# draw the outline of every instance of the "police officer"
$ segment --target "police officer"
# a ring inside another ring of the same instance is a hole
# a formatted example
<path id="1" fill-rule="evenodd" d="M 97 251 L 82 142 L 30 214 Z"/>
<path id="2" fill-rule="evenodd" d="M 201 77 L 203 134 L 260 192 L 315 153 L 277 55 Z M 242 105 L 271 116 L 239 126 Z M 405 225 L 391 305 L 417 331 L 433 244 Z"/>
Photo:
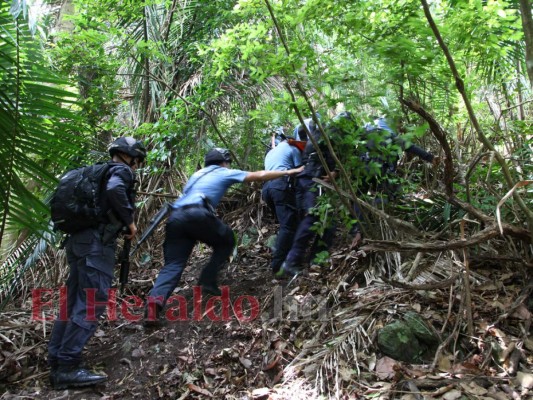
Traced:
<path id="1" fill-rule="evenodd" d="M 106 184 L 101 201 L 105 210 L 109 211 L 106 215 L 114 215 L 113 223 L 106 218 L 98 227 L 85 229 L 70 235 L 66 242 L 67 259 L 70 269 L 66 284 L 67 290 L 67 318 L 63 319 L 59 315 L 54 323 L 48 346 L 48 362 L 51 368 L 50 383 L 54 389 L 64 389 L 68 387 L 82 387 L 101 383 L 108 378 L 104 375 L 94 373 L 81 366 L 83 349 L 96 330 L 98 318 L 103 314 L 112 282 L 115 263 L 115 255 L 116 241 L 121 225 L 128 227 L 129 232 L 125 237 L 132 240 L 138 230 L 134 222 L 134 198 L 135 170 L 143 161 L 146 155 L 146 150 L 143 144 L 131 137 L 120 137 L 109 146 L 109 153 L 112 158 L 111 165 L 106 177 Z"/>
<path id="2" fill-rule="evenodd" d="M 275 215 L 279 225 L 279 229 L 271 262 L 271 269 L 274 274 L 278 272 L 282 263 L 291 247 L 296 228 L 298 224 L 298 214 L 295 191 L 295 180 L 291 177 L 283 176 L 265 183 L 262 189 L 262 198 Z M 283 171 L 295 168 L 302 164 L 301 151 L 295 146 L 290 145 L 287 137 L 281 132 L 276 133 L 277 145 L 271 150 L 267 154 L 264 161 L 265 170 L 270 171 Z"/>
<path id="3" fill-rule="evenodd" d="M 303 168 L 286 170 L 249 172 L 230 168 L 232 160 L 229 150 L 222 148 L 214 148 L 205 155 L 205 167 L 194 173 L 184 187 L 182 196 L 173 203 L 171 213 L 166 223 L 166 235 L 164 245 L 165 265 L 160 272 L 148 297 L 145 310 L 145 326 L 157 326 L 160 322 L 161 312 L 167 300 L 180 281 L 181 276 L 195 244 L 199 241 L 211 246 L 213 250 L 210 260 L 203 268 L 198 281 L 203 293 L 221 295 L 217 282 L 218 273 L 231 254 L 236 243 L 234 234 L 231 228 L 215 215 L 215 210 L 222 197 L 232 184 L 244 182 L 265 181 L 294 175 L 301 172 Z"/>
<path id="4" fill-rule="evenodd" d="M 404 151 L 410 155 L 417 156 L 424 161 L 435 166 L 439 163 L 440 159 L 429 152 L 411 143 L 406 141 L 391 129 L 384 117 L 371 117 L 374 121 L 365 125 L 361 134 L 362 149 L 356 149 L 357 154 L 366 165 L 362 172 L 364 176 L 362 184 L 359 188 L 365 195 L 368 190 L 372 190 L 384 194 L 388 198 L 383 198 L 383 201 L 394 200 L 397 195 L 399 187 L 395 186 L 390 183 L 391 178 L 396 172 L 398 162 L 400 158 L 400 152 Z M 370 165 L 374 162 L 374 166 Z"/>
<path id="5" fill-rule="evenodd" d="M 412 143 L 406 141 L 391 128 L 384 117 L 371 117 L 374 123 L 367 123 L 360 132 L 360 141 L 363 145 L 356 149 L 356 154 L 364 166 L 358 170 L 359 180 L 357 187 L 359 195 L 366 196 L 370 191 L 374 196 L 373 205 L 385 204 L 396 199 L 399 195 L 400 185 L 393 182 L 393 178 L 396 173 L 398 161 L 402 150 L 412 156 L 417 156 L 424 161 L 431 164 L 435 167 L 440 162 L 440 158 Z M 350 232 L 353 238 L 351 247 L 356 249 L 362 241 L 361 222 L 363 214 L 361 209 L 355 202 L 352 207 L 358 217 Z"/>
<path id="6" fill-rule="evenodd" d="M 303 141 L 307 141 L 308 132 L 314 134 L 317 128 L 315 122 L 312 117 L 304 119 L 304 125 L 299 124 L 295 127 L 293 132 L 293 136 L 295 140 Z M 318 120 L 322 119 L 321 118 L 320 114 L 317 112 L 315 115 Z"/>
<path id="7" fill-rule="evenodd" d="M 301 198 L 305 214 L 299 224 L 290 250 L 286 258 L 276 276 L 281 278 L 285 275 L 295 275 L 301 270 L 305 257 L 307 249 L 311 247 L 320 248 L 310 241 L 315 238 L 315 233 L 311 228 L 319 218 L 313 213 L 313 209 L 317 204 L 320 189 L 312 178 L 320 178 L 327 181 L 331 178 L 326 175 L 326 171 L 319 158 L 312 140 L 308 140 L 302 156 L 302 162 L 306 168 L 297 177 L 296 184 L 297 196 Z M 328 126 L 326 132 L 333 143 L 341 144 L 340 134 L 358 128 L 350 113 L 342 113 L 335 117 Z M 313 139 L 317 143 L 327 165 L 332 174 L 332 179 L 336 177 L 335 161 L 326 144 L 319 129 L 312 131 Z"/>

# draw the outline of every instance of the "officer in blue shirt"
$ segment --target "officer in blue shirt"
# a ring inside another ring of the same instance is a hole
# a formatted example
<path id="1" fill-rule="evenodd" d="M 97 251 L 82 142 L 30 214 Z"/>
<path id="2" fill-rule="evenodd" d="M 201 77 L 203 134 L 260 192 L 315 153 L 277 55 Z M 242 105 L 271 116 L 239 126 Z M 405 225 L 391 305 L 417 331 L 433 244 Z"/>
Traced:
<path id="1" fill-rule="evenodd" d="M 214 211 L 225 193 L 231 185 L 243 182 L 265 181 L 294 175 L 301 172 L 303 168 L 273 171 L 260 171 L 250 172 L 229 168 L 232 161 L 229 150 L 222 148 L 214 148 L 205 155 L 205 166 L 191 176 L 183 190 L 182 196 L 174 203 L 166 224 L 166 235 L 164 245 L 165 265 L 160 272 L 149 295 L 145 311 L 145 326 L 158 326 L 161 312 L 167 300 L 177 286 L 195 244 L 199 241 L 213 247 L 213 252 L 210 259 L 201 272 L 198 283 L 205 294 L 222 295 L 217 283 L 218 273 L 231 254 L 235 245 L 235 237 L 231 228 L 215 215 Z"/>
<path id="2" fill-rule="evenodd" d="M 291 247 L 294 235 L 298 222 L 298 211 L 296 201 L 294 178 L 284 176 L 265 183 L 262 190 L 262 198 L 275 215 L 277 220 L 280 225 L 271 262 L 271 267 L 274 274 L 278 272 L 287 254 Z M 277 132 L 276 137 L 278 144 L 271 150 L 267 154 L 264 161 L 265 170 L 270 171 L 286 171 L 297 167 L 302 164 L 302 158 L 300 150 L 296 147 L 289 144 L 288 139 L 283 133 Z"/>
<path id="3" fill-rule="evenodd" d="M 317 204 L 320 191 L 318 186 L 312 178 L 330 179 L 318 156 L 317 150 L 314 146 L 313 141 L 317 144 L 332 175 L 331 178 L 335 178 L 336 174 L 335 168 L 336 164 L 332 154 L 326 144 L 321 131 L 317 129 L 312 132 L 314 141 L 308 140 L 302 155 L 302 162 L 305 168 L 297 177 L 297 196 L 302 199 L 302 207 L 305 213 L 298 226 L 291 247 L 276 276 L 280 278 L 287 275 L 294 275 L 300 272 L 307 252 L 310 247 L 312 253 L 320 247 L 318 242 L 311 244 L 316 235 L 312 227 L 319 217 L 312 211 Z M 328 136 L 338 146 L 342 143 L 341 139 L 347 128 L 343 127 L 348 121 L 350 129 L 356 129 L 356 125 L 352 118 L 351 114 L 343 113 L 335 117 L 326 128 Z"/>

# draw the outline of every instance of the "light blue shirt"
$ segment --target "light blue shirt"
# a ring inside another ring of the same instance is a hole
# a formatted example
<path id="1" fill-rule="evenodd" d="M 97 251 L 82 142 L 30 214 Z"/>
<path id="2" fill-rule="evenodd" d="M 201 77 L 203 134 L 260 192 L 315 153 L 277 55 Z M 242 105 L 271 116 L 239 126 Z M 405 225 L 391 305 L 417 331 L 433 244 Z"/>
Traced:
<path id="1" fill-rule="evenodd" d="M 211 165 L 196 172 L 190 177 L 184 188 L 183 193 L 173 204 L 174 209 L 183 206 L 193 204 L 203 204 L 204 198 L 207 198 L 212 207 L 216 208 L 223 196 L 231 185 L 243 182 L 248 174 L 247 171 L 226 168 L 216 165 Z"/>
<path id="2" fill-rule="evenodd" d="M 287 170 L 292 169 L 302 164 L 301 153 L 295 146 L 291 146 L 287 141 L 282 141 L 273 149 L 268 152 L 264 160 L 265 170 L 270 171 L 277 170 Z"/>

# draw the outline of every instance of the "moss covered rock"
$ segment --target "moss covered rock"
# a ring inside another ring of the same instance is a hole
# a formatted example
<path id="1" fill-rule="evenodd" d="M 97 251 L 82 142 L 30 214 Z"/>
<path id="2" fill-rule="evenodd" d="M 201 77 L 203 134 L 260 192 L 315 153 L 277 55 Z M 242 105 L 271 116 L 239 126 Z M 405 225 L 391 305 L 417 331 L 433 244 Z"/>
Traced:
<path id="1" fill-rule="evenodd" d="M 430 362 L 439 344 L 439 339 L 430 326 L 417 314 L 413 312 L 409 312 L 404 316 L 403 320 L 394 322 L 381 329 L 378 334 L 378 346 L 385 355 L 394 359 L 410 363 L 415 363 Z"/>

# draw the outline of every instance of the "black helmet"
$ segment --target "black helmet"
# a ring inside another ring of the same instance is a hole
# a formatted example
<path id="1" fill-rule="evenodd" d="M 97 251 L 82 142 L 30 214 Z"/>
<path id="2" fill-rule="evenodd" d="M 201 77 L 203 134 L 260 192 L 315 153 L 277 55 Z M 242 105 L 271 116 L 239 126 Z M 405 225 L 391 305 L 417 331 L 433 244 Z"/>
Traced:
<path id="1" fill-rule="evenodd" d="M 215 164 L 219 164 L 225 162 L 232 163 L 231 155 L 229 150 L 224 148 L 213 148 L 206 154 L 204 159 L 205 167 Z"/>
<path id="2" fill-rule="evenodd" d="M 109 153 L 112 157 L 118 153 L 123 153 L 128 155 L 134 158 L 138 158 L 142 162 L 145 158 L 147 153 L 143 143 L 131 137 L 121 137 L 112 142 L 108 149 Z"/>

